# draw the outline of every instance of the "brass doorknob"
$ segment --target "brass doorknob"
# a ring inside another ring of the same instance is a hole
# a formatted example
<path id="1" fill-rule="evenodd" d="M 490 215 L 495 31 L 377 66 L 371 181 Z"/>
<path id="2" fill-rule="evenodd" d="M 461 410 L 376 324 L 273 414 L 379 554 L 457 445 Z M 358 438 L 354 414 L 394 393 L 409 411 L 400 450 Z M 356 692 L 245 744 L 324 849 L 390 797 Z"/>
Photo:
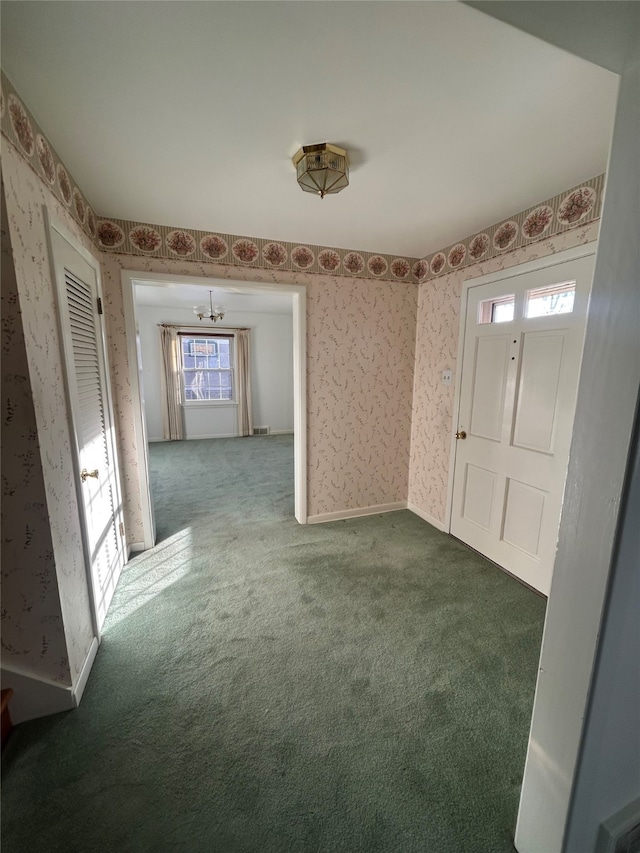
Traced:
<path id="1" fill-rule="evenodd" d="M 457 431 L 455 435 L 456 439 L 463 440 L 467 438 L 467 434 L 466 431 L 462 430 L 463 431 Z"/>
<path id="2" fill-rule="evenodd" d="M 83 468 L 80 475 L 82 482 L 85 482 L 88 477 L 90 477 L 98 479 L 99 473 L 98 469 L 94 469 L 94 470 L 90 472 L 85 468 Z"/>

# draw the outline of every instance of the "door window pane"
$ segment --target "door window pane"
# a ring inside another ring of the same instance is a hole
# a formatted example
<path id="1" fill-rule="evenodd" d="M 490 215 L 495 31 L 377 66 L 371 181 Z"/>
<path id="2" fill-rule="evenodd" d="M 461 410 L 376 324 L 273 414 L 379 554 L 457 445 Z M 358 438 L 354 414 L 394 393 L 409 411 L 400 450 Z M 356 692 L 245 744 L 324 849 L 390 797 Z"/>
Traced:
<path id="1" fill-rule="evenodd" d="M 573 312 L 575 294 L 575 282 L 565 282 L 560 284 L 544 287 L 528 291 L 527 295 L 525 317 L 532 318 Z"/>
<path id="2" fill-rule="evenodd" d="M 514 320 L 515 296 L 513 294 L 482 301 L 479 305 L 479 315 L 478 320 L 479 324 L 508 322 Z"/>

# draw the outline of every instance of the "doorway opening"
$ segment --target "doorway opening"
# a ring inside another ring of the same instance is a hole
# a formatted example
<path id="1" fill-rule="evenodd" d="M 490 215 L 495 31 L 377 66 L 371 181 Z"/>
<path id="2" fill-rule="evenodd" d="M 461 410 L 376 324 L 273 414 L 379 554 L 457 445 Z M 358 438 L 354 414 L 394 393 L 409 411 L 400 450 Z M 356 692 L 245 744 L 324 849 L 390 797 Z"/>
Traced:
<path id="1" fill-rule="evenodd" d="M 150 446 L 169 437 L 162 423 L 162 353 L 158 326 L 171 328 L 174 332 L 180 436 L 190 448 L 194 447 L 190 440 L 199 440 L 211 447 L 211 465 L 215 454 L 224 456 L 220 440 L 238 448 L 241 434 L 261 437 L 248 440 L 265 443 L 273 451 L 279 443 L 284 451 L 293 441 L 293 470 L 294 516 L 299 523 L 306 524 L 306 430 L 305 353 L 306 289 L 302 286 L 233 282 L 194 277 L 143 274 L 125 271 L 122 275 L 129 360 L 129 379 L 133 398 L 138 469 L 142 472 L 140 497 L 144 539 L 130 544 L 131 551 L 147 550 L 157 542 L 151 490 Z M 195 306 L 212 300 L 224 308 L 224 317 L 216 322 L 194 315 Z M 248 330 L 250 359 L 243 372 L 239 338 L 241 330 Z M 252 421 L 243 430 L 238 427 L 242 393 L 249 404 L 243 414 Z M 248 382 L 250 387 L 245 393 L 241 387 Z"/>

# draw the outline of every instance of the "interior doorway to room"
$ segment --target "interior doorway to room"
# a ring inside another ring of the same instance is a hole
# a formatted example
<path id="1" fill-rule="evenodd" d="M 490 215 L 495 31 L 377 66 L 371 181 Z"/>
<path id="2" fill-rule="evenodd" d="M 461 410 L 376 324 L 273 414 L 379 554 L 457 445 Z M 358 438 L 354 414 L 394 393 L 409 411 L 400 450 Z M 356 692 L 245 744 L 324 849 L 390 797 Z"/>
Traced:
<path id="1" fill-rule="evenodd" d="M 538 591 L 548 596 L 551 582 L 572 432 L 587 311 L 595 254 L 589 254 L 538 268 L 522 267 L 515 275 L 504 274 L 470 282 L 462 299 L 467 311 L 461 332 L 462 360 L 452 496 L 451 533 Z"/>
<path id="2" fill-rule="evenodd" d="M 155 545 L 156 533 L 151 490 L 150 450 L 154 460 L 162 447 L 175 449 L 181 445 L 190 456 L 197 448 L 190 440 L 200 440 L 198 450 L 209 447 L 208 459 L 224 452 L 219 439 L 224 439 L 227 453 L 249 447 L 239 436 L 250 434 L 275 438 L 264 446 L 274 451 L 278 442 L 294 450 L 294 514 L 299 523 L 306 523 L 306 471 L 304 359 L 305 287 L 234 283 L 205 279 L 123 273 L 131 387 L 136 415 L 135 431 L 141 486 L 144 542 L 133 543 L 132 550 L 144 550 Z M 178 421 L 178 432 L 167 423 L 168 375 L 163 359 L 161 332 L 170 328 L 173 342 L 175 384 L 171 386 L 177 405 L 172 417 Z M 249 363 L 243 371 L 242 332 L 249 341 Z M 214 321 L 209 318 L 209 302 L 225 315 Z M 196 306 L 207 306 L 203 318 L 196 316 Z"/>

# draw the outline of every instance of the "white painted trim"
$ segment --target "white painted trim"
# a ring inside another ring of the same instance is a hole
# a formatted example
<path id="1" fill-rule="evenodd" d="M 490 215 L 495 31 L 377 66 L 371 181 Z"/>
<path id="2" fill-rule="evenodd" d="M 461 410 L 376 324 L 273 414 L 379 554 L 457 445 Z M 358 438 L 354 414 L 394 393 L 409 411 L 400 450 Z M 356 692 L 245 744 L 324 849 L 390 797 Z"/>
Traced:
<path id="1" fill-rule="evenodd" d="M 407 508 L 423 520 L 440 531 L 447 533 L 449 533 L 444 523 L 428 513 L 422 510 L 410 501 L 407 504 Z"/>
<path id="2" fill-rule="evenodd" d="M 60 337 L 65 396 L 72 449 L 71 457 L 74 471 L 77 500 L 85 565 L 92 628 L 94 636 L 100 639 L 101 627 L 96 604 L 97 598 L 92 571 L 92 556 L 88 536 L 88 523 L 80 477 L 80 450 L 77 423 L 77 398 L 70 379 L 70 367 L 73 363 L 73 343 L 68 322 L 67 298 L 63 267 L 56 259 L 53 236 L 54 232 L 72 248 L 91 268 L 95 277 L 96 286 L 95 295 L 104 307 L 100 260 L 84 247 L 49 211 L 45 204 L 43 210 L 51 275 L 54 283 L 57 309 L 57 324 Z M 99 352 L 101 389 L 107 430 L 106 438 L 110 453 L 113 470 L 113 489 L 115 493 L 114 522 L 117 528 L 123 525 L 123 505 L 117 442 L 114 435 L 115 420 L 112 402 L 109 356 L 106 341 L 105 317 L 103 312 L 97 316 L 97 347 Z M 123 558 L 118 571 L 119 575 L 126 560 L 125 553 L 126 541 L 122 538 Z"/>
<path id="3" fill-rule="evenodd" d="M 233 433 L 217 434 L 191 435 L 187 436 L 182 440 L 188 441 L 193 440 L 209 439 L 226 438 L 237 438 L 242 437 L 236 432 Z"/>
<path id="4" fill-rule="evenodd" d="M 601 823 L 594 853 L 614 853 L 624 848 L 616 846 L 627 834 L 632 832 L 640 823 L 640 797 L 637 797 L 617 812 Z M 629 847 L 625 849 L 633 849 Z"/>
<path id="5" fill-rule="evenodd" d="M 137 449 L 136 458 L 141 477 L 141 501 L 145 530 L 145 543 L 150 541 L 147 537 L 148 529 L 152 524 L 152 506 L 149 483 L 148 452 L 140 385 L 138 355 L 135 343 L 136 335 L 136 312 L 133 288 L 135 284 L 164 285 L 188 284 L 210 289 L 212 285 L 239 292 L 277 293 L 292 296 L 293 310 L 294 444 L 295 516 L 300 525 L 307 523 L 307 431 L 306 412 L 307 408 L 306 377 L 306 286 L 259 282 L 219 279 L 211 277 L 175 275 L 123 270 L 121 276 L 129 369 L 129 379 L 131 386 Z M 193 436 L 190 438 L 236 437 L 233 435 Z M 146 547 L 152 547 L 155 543 L 151 541 Z"/>
<path id="6" fill-rule="evenodd" d="M 597 248 L 597 240 L 589 243 L 567 249 L 560 252 L 478 277 L 467 279 L 463 282 L 460 303 L 460 318 L 455 378 L 454 408 L 453 412 L 449 460 L 449 468 L 444 528 L 446 532 L 450 532 L 453 507 L 453 489 L 457 440 L 455 436 L 459 417 L 464 345 L 466 326 L 469 289 L 482 286 L 529 273 L 596 254 Z"/>
<path id="7" fill-rule="evenodd" d="M 2 664 L 2 687 L 12 687 L 15 693 L 11 698 L 9 708 L 11 720 L 15 724 L 61 712 L 72 710 L 79 706 L 99 647 L 98 638 L 94 636 L 75 685 L 64 685 L 9 664 Z"/>
<path id="8" fill-rule="evenodd" d="M 640 124 L 640 68 L 636 54 L 628 53 L 629 62 L 620 84 L 585 340 L 555 565 L 545 622 L 533 712 L 514 843 L 519 853 L 586 850 L 575 842 L 580 828 L 570 820 L 572 802 L 582 786 L 581 812 L 603 809 L 603 785 L 592 787 L 581 773 L 602 773 L 602 780 L 615 770 L 608 752 L 600 752 L 600 744 L 589 743 L 585 722 L 589 713 L 594 671 L 608 621 L 617 619 L 618 612 L 607 612 L 608 588 L 618 572 L 638 571 L 629 554 L 619 554 L 620 508 L 626 493 L 625 480 L 634 476 L 634 464 L 628 453 L 634 432 L 640 377 L 640 342 L 638 331 L 640 260 L 637 238 L 640 215 L 637 190 L 640 173 L 637 152 L 638 128 Z M 631 770 L 622 771 L 629 794 L 637 795 L 637 780 Z M 614 684 L 613 703 L 619 700 L 614 674 L 608 668 L 599 684 Z M 632 743 L 637 734 L 629 719 L 628 728 L 616 737 Z M 580 762 L 590 753 L 591 761 Z"/>
<path id="9" fill-rule="evenodd" d="M 147 549 L 144 542 L 133 542 L 129 544 L 129 554 L 142 552 Z"/>
<path id="10" fill-rule="evenodd" d="M 71 686 L 61 684 L 24 671 L 17 667 L 7 664 L 2 666 L 2 688 L 13 688 L 14 694 L 9 701 L 9 710 L 12 723 L 16 725 L 34 719 L 74 709 L 77 703 Z"/>
<path id="11" fill-rule="evenodd" d="M 314 524 L 380 514 L 407 509 L 407 501 L 399 501 L 393 503 L 383 504 L 356 509 L 338 511 L 314 515 L 307 518 L 307 523 Z"/>
<path id="12" fill-rule="evenodd" d="M 225 407 L 230 408 L 237 408 L 238 404 L 236 400 L 230 401 L 201 401 L 197 400 L 195 401 L 184 401 L 179 405 L 183 408 L 190 409 L 223 408 Z"/>
<path id="13" fill-rule="evenodd" d="M 136 448 L 136 458 L 140 481 L 143 539 L 145 550 L 155 546 L 155 521 L 153 511 L 153 503 L 150 496 L 150 476 L 145 413 L 140 382 L 140 368 L 137 343 L 137 323 L 135 303 L 131 278 L 129 273 L 121 271 L 121 285 L 125 323 L 125 331 L 128 363 L 129 367 L 128 373 L 132 400 L 134 433 Z"/>
<path id="14" fill-rule="evenodd" d="M 98 638 L 94 636 L 81 671 L 72 691 L 76 705 L 80 704 L 99 646 Z"/>
<path id="15" fill-rule="evenodd" d="M 293 298 L 293 372 L 294 396 L 294 476 L 295 480 L 294 511 L 297 521 L 301 524 L 307 524 L 307 498 L 308 482 L 307 459 L 307 380 L 306 357 L 307 338 L 306 325 L 306 287 L 295 287 Z"/>
<path id="16" fill-rule="evenodd" d="M 183 440 L 190 440 L 196 438 L 200 439 L 211 438 L 220 438 L 241 437 L 236 433 L 231 433 L 227 434 L 222 434 L 198 436 L 189 436 Z M 294 435 L 294 429 L 289 429 L 287 430 L 271 430 L 267 435 L 255 436 L 258 437 L 267 437 L 277 435 Z M 168 440 L 163 437 L 157 438 L 147 438 L 148 443 L 156 443 L 167 442 Z"/>

